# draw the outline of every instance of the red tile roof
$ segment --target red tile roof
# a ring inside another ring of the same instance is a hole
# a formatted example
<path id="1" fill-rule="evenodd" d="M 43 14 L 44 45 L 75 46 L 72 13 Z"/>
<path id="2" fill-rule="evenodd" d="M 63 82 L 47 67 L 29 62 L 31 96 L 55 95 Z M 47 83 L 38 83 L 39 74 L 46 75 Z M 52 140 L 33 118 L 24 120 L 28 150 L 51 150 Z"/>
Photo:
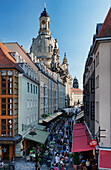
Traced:
<path id="1" fill-rule="evenodd" d="M 9 54 L 11 52 L 5 45 L 0 42 L 0 47 L 5 55 L 12 61 L 15 63 L 16 62 L 14 58 Z"/>
<path id="2" fill-rule="evenodd" d="M 104 22 L 98 35 L 98 38 L 107 37 L 111 37 L 111 6 Z"/>
<path id="3" fill-rule="evenodd" d="M 7 47 L 0 42 L 0 68 L 14 68 L 21 72 L 22 72 L 21 68 L 18 66 L 13 58 L 9 53 L 10 52 L 11 52 Z"/>
<path id="4" fill-rule="evenodd" d="M 83 94 L 83 91 L 80 89 L 72 88 L 72 93 L 81 94 Z"/>

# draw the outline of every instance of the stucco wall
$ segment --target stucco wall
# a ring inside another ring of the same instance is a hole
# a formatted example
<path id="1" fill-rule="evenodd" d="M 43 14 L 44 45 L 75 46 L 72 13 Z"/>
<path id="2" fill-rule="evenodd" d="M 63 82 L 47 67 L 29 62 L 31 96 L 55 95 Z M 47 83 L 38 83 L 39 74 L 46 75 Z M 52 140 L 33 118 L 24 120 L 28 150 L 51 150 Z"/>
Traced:
<path id="1" fill-rule="evenodd" d="M 38 103 L 38 90 L 39 88 L 37 84 L 25 77 L 21 74 L 20 76 L 19 74 L 19 94 L 18 111 L 18 115 L 19 113 L 18 120 L 18 128 L 19 126 L 18 132 L 19 134 L 24 135 L 31 129 L 31 127 L 29 128 L 25 128 L 23 131 L 22 128 L 22 124 L 27 125 L 32 125 L 33 128 L 36 124 L 37 126 L 38 120 L 38 112 L 39 108 Z M 37 95 L 35 91 L 35 94 L 30 92 L 32 91 L 27 92 L 27 82 L 29 82 L 29 89 L 31 89 L 30 84 L 35 85 L 35 88 L 37 85 Z M 28 101 L 27 101 L 29 98 L 29 109 L 28 107 L 28 103 L 27 103 Z M 32 107 L 31 104 L 31 100 L 32 102 Z"/>
<path id="2" fill-rule="evenodd" d="M 98 126 L 96 122 L 95 128 L 96 132 L 98 131 L 98 127 L 100 124 L 100 128 L 106 130 L 106 132 L 101 132 L 101 136 L 102 135 L 106 136 L 106 138 L 101 138 L 100 142 L 100 146 L 105 147 L 111 147 L 111 134 L 110 130 L 111 118 L 111 110 L 110 112 L 111 104 L 111 69 L 111 43 L 101 43 L 98 48 L 95 55 L 95 61 L 96 59 L 97 54 L 99 51 L 99 64 L 96 66 L 95 64 L 95 80 L 96 82 L 96 77 L 99 76 L 99 87 L 95 89 L 95 109 L 95 117 L 99 119 L 99 124 Z"/>

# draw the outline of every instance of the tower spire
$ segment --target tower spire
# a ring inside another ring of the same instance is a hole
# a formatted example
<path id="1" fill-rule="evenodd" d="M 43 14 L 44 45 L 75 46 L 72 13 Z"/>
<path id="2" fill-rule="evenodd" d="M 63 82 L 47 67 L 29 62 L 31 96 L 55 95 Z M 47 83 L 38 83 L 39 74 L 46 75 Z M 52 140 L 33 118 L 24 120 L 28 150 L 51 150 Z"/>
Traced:
<path id="1" fill-rule="evenodd" d="M 66 64 L 67 64 L 66 52 L 65 51 L 64 56 L 63 63 Z"/>
<path id="2" fill-rule="evenodd" d="M 46 3 L 44 3 L 44 11 L 46 11 Z"/>

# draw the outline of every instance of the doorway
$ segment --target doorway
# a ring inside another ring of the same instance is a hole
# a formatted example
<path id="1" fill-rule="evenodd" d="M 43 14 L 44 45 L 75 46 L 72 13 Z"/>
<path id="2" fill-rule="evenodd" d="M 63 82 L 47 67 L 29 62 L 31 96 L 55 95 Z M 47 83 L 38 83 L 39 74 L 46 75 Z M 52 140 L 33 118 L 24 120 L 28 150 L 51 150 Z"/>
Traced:
<path id="1" fill-rule="evenodd" d="M 2 150 L 3 156 L 3 160 L 9 160 L 9 145 L 2 145 Z"/>

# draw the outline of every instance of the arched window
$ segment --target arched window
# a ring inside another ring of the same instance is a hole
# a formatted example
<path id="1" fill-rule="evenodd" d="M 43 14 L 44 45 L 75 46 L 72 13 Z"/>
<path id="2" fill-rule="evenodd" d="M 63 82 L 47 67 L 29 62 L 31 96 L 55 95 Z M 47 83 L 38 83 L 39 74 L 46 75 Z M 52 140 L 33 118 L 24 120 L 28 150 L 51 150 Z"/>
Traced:
<path id="1" fill-rule="evenodd" d="M 45 20 L 42 20 L 42 27 L 43 29 L 46 28 L 46 24 Z"/>
<path id="2" fill-rule="evenodd" d="M 48 20 L 48 29 L 50 29 L 50 22 Z"/>

